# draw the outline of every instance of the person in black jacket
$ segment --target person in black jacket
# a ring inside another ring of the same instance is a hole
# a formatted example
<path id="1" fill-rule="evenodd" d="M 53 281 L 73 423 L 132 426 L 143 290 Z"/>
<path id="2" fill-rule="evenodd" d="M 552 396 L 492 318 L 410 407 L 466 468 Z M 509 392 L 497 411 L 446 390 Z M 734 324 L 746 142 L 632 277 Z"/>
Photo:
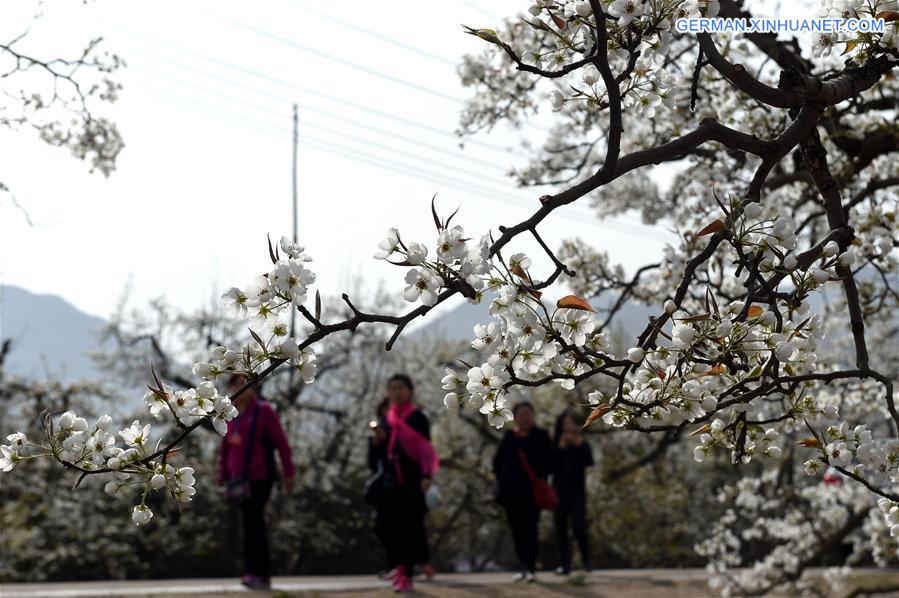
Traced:
<path id="1" fill-rule="evenodd" d="M 552 447 L 548 433 L 535 425 L 533 404 L 520 401 L 513 409 L 515 427 L 503 436 L 493 460 L 493 469 L 497 482 L 497 502 L 504 507 L 512 532 L 515 546 L 522 570 L 516 577 L 516 581 L 535 582 L 538 535 L 539 509 L 535 502 L 531 480 L 523 464 L 525 458 L 537 478 L 545 479 L 550 471 Z"/>
<path id="2" fill-rule="evenodd" d="M 569 519 L 580 551 L 583 569 L 589 571 L 591 567 L 586 512 L 585 470 L 594 463 L 590 445 L 584 440 L 581 430 L 571 413 L 566 410 L 558 418 L 555 425 L 552 482 L 559 498 L 559 504 L 554 513 L 554 520 L 559 552 L 560 564 L 555 573 L 566 575 L 571 571 L 571 544 L 568 531 Z"/>
<path id="3" fill-rule="evenodd" d="M 366 496 L 376 507 L 376 534 L 385 546 L 394 587 L 397 592 L 411 592 L 413 570 L 416 563 L 426 561 L 424 519 L 426 511 L 425 495 L 431 484 L 431 477 L 439 467 L 439 461 L 430 441 L 430 427 L 428 418 L 412 403 L 414 385 L 408 376 L 397 374 L 388 379 L 387 395 L 390 404 L 386 417 L 374 427 L 370 443 L 369 462 L 372 469 L 381 473 Z"/>

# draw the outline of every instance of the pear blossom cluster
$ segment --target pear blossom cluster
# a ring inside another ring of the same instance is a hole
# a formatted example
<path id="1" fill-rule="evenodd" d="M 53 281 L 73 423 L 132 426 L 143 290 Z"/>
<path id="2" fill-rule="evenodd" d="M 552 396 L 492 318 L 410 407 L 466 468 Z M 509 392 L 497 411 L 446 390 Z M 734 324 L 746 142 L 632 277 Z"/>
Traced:
<path id="1" fill-rule="evenodd" d="M 449 367 L 443 380 L 443 388 L 448 391 L 443 400 L 447 407 L 459 406 L 466 400 L 478 408 L 492 426 L 501 428 L 512 419 L 508 394 L 509 388 L 517 384 L 554 381 L 567 390 L 574 388 L 578 377 L 615 359 L 609 355 L 610 345 L 605 334 L 598 330 L 592 308 L 586 303 L 566 303 L 563 298 L 552 309 L 545 304 L 541 294 L 533 289 L 533 280 L 530 275 L 531 259 L 521 252 L 510 256 L 505 272 L 498 272 L 486 287 L 494 293 L 489 312 L 493 318 L 489 323 L 476 325 L 471 346 L 487 359 L 481 365 L 470 367 L 466 374 Z"/>
<path id="2" fill-rule="evenodd" d="M 850 55 L 855 60 L 863 63 L 878 51 L 893 51 L 899 48 L 899 21 L 887 18 L 883 32 L 875 35 L 844 32 L 824 32 L 815 34 L 811 48 L 812 55 L 818 58 L 823 58 Z M 861 18 L 883 18 L 896 9 L 896 4 L 888 0 L 842 0 L 838 2 L 831 0 L 826 0 L 820 3 L 819 17 L 826 18 L 856 19 Z"/>
<path id="3" fill-rule="evenodd" d="M 22 460 L 40 458 L 53 458 L 68 467 L 85 473 L 96 472 L 107 478 L 104 487 L 106 493 L 112 495 L 132 489 L 139 490 L 140 502 L 133 508 L 132 521 L 137 525 L 146 524 L 154 515 L 146 504 L 146 499 L 153 492 L 166 492 L 180 503 L 187 503 L 195 493 L 193 470 L 190 466 L 177 468 L 166 461 L 167 454 L 157 455 L 160 439 L 154 440 L 151 434 L 151 425 L 134 420 L 130 426 L 118 431 L 114 431 L 112 418 L 108 415 L 100 416 L 93 425 L 73 411 L 65 411 L 54 420 L 48 416 L 44 419 L 45 437 L 41 442 L 30 443 L 24 433 L 17 432 L 6 437 L 10 444 L 1 447 L 0 471 L 9 472 Z M 231 406 L 232 416 L 237 412 Z"/>
<path id="4" fill-rule="evenodd" d="M 223 294 L 223 303 L 232 316 L 248 320 L 252 341 L 243 347 L 231 348 L 220 346 L 213 349 L 209 361 L 196 363 L 192 372 L 202 380 L 196 387 L 175 390 L 155 380 L 155 386 L 149 385 L 143 399 L 146 409 L 155 420 L 169 420 L 177 431 L 187 434 L 206 420 L 222 436 L 226 435 L 228 423 L 240 414 L 230 397 L 222 393 L 216 381 L 235 375 L 251 377 L 272 362 L 287 363 L 307 384 L 314 381 L 317 367 L 314 349 L 300 348 L 298 339 L 289 336 L 288 312 L 304 303 L 316 275 L 305 266 L 311 259 L 300 246 L 284 237 L 278 245 L 278 250 L 270 249 L 273 266 L 269 273 L 258 277 L 247 287 L 230 289 Z M 178 439 L 168 445 L 162 436 L 153 439 L 150 424 L 135 419 L 130 426 L 115 433 L 110 415 L 102 415 L 92 427 L 86 419 L 68 411 L 59 416 L 55 423 L 48 419 L 45 424 L 45 437 L 42 443 L 30 444 L 22 432 L 8 436 L 10 444 L 0 446 L 0 471 L 9 472 L 23 459 L 49 457 L 83 474 L 94 473 L 111 478 L 104 487 L 107 494 L 117 495 L 134 487 L 139 490 L 140 502 L 133 507 L 132 520 L 137 525 L 147 524 L 154 514 L 145 501 L 152 492 L 165 492 L 181 503 L 189 502 L 195 493 L 193 469 L 188 467 L 177 468 L 167 461 L 176 453 Z"/>
<path id="5" fill-rule="evenodd" d="M 257 277 L 245 288 L 231 287 L 222 296 L 225 307 L 234 317 L 247 321 L 253 341 L 244 347 L 234 348 L 219 346 L 212 351 L 211 360 L 194 364 L 193 373 L 210 383 L 222 376 L 238 374 L 253 376 L 273 360 L 285 361 L 308 385 L 314 381 L 317 369 L 316 357 L 313 347 L 300 347 L 300 339 L 291 336 L 291 314 L 306 303 L 310 287 L 315 282 L 316 274 L 305 265 L 313 260 L 303 247 L 283 236 L 278 245 L 279 251 L 270 250 L 273 266 L 268 274 Z M 189 402 L 195 397 L 182 395 L 181 400 Z"/>
<path id="6" fill-rule="evenodd" d="M 441 291 L 461 284 L 470 289 L 466 296 L 477 302 L 479 293 L 484 289 L 485 279 L 493 269 L 489 253 L 490 239 L 486 234 L 475 242 L 466 237 L 463 226 L 449 226 L 450 217 L 446 224 L 437 221 L 438 234 L 434 254 L 429 258 L 429 246 L 419 242 L 404 243 L 397 229 L 391 228 L 384 239 L 378 245 L 379 249 L 374 255 L 375 259 L 383 260 L 398 266 L 409 267 L 404 279 L 406 286 L 402 296 L 409 302 L 420 302 L 426 306 L 436 305 Z"/>
<path id="7" fill-rule="evenodd" d="M 711 313 L 691 314 L 678 310 L 672 301 L 666 306 L 674 321 L 671 331 L 652 349 L 634 347 L 627 351 L 627 359 L 635 365 L 634 371 L 622 388 L 622 397 L 612 403 L 603 417 L 608 425 L 649 427 L 660 424 L 677 424 L 683 421 L 705 421 L 711 413 L 720 415 L 703 433 L 695 455 L 700 461 L 712 446 L 719 445 L 742 449 L 742 454 L 733 456 L 746 460 L 759 451 L 777 458 L 781 452 L 769 442 L 777 437 L 762 430 L 746 428 L 751 441 L 758 432 L 760 445 L 755 451 L 752 444 L 737 445 L 746 425 L 737 423 L 761 415 L 764 408 L 743 400 L 733 390 L 739 387 L 747 391 L 765 384 L 761 373 L 772 360 L 788 365 L 796 371 L 802 371 L 815 361 L 815 316 L 798 321 L 780 318 L 772 311 L 757 306 L 749 307 L 739 300 Z M 815 408 L 803 402 L 803 395 L 783 396 L 779 409 L 806 412 Z M 609 401 L 597 390 L 590 398 L 597 404 Z"/>
<path id="8" fill-rule="evenodd" d="M 672 2 L 655 2 L 648 0 L 600 0 L 605 14 L 610 17 L 607 54 L 612 71 L 626 75 L 620 87 L 620 93 L 625 106 L 634 113 L 650 118 L 661 105 L 673 110 L 678 101 L 676 90 L 677 80 L 662 69 L 669 55 L 674 37 L 674 21 L 680 18 L 717 16 L 719 9 L 719 1 L 680 0 Z M 540 0 L 530 5 L 522 19 L 509 21 L 507 31 L 475 30 L 471 32 L 496 45 L 506 45 L 526 64 L 551 72 L 591 55 L 596 47 L 596 32 L 590 3 L 584 0 Z M 547 95 L 551 109 L 557 113 L 575 103 L 595 113 L 608 105 L 608 95 L 596 66 L 590 62 L 557 80 Z M 492 66 L 491 56 L 487 55 L 472 59 L 466 59 L 459 71 L 464 85 L 481 84 L 495 92 L 504 88 L 531 87 L 517 75 Z M 467 105 L 462 121 L 466 127 L 490 126 L 498 114 L 489 112 L 497 93 L 492 93 L 481 101 Z M 519 120 L 532 105 L 524 100 L 517 100 L 514 106 L 499 116 Z"/>
<path id="9" fill-rule="evenodd" d="M 144 396 L 144 400 L 151 415 L 158 419 L 163 413 L 171 414 L 176 424 L 183 427 L 194 424 L 199 420 L 208 419 L 219 434 L 224 435 L 227 431 L 227 422 L 235 418 L 239 414 L 228 396 L 220 395 L 214 384 L 210 381 L 206 381 L 193 388 L 173 392 L 168 386 L 161 389 L 149 389 Z"/>
<path id="10" fill-rule="evenodd" d="M 305 264 L 312 261 L 311 257 L 305 253 L 304 248 L 283 236 L 278 246 L 284 253 L 283 257 L 278 253 L 272 253 L 273 268 L 266 274 L 256 277 L 249 286 L 244 288 L 232 287 L 223 294 L 222 298 L 231 315 L 238 317 L 249 317 L 254 325 L 259 327 L 270 326 L 277 322 L 277 317 L 289 304 L 302 305 L 306 300 L 309 287 L 315 282 L 315 274 Z"/>
<path id="11" fill-rule="evenodd" d="M 850 545 L 852 552 L 848 562 L 859 562 L 871 553 L 895 550 L 896 546 L 878 523 L 881 517 L 870 494 L 861 485 L 848 483 L 838 478 L 826 482 L 820 481 L 794 489 L 782 489 L 777 469 L 772 469 L 757 477 L 746 477 L 734 484 L 723 487 L 718 494 L 718 501 L 727 506 L 721 517 L 710 525 L 708 538 L 696 545 L 697 553 L 709 559 L 710 586 L 725 596 L 774 593 L 801 595 L 814 589 L 815 579 L 803 574 L 808 563 L 815 562 L 821 539 L 840 545 Z M 766 553 L 747 565 L 742 554 L 747 548 L 760 544 L 772 547 Z M 848 573 L 847 568 L 833 568 L 827 571 L 827 580 L 832 586 L 841 582 Z M 864 529 L 846 524 L 856 518 L 865 520 Z"/>
<path id="12" fill-rule="evenodd" d="M 899 488 L 899 440 L 892 438 L 875 438 L 871 429 L 865 424 L 859 424 L 851 430 L 845 421 L 827 427 L 823 432 L 805 440 L 803 445 L 820 450 L 820 457 L 805 461 L 804 468 L 809 475 L 816 475 L 828 465 L 845 469 L 877 486 L 888 485 L 891 489 Z M 899 529 L 890 530 L 899 533 Z"/>

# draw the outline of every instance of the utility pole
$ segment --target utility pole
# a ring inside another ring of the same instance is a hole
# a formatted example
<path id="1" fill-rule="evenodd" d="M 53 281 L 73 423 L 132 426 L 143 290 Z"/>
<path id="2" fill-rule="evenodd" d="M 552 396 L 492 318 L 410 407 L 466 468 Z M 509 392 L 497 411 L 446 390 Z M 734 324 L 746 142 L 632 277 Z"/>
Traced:
<path id="1" fill-rule="evenodd" d="M 298 176 L 297 172 L 298 152 L 298 108 L 297 104 L 293 104 L 293 133 L 292 140 L 293 144 L 292 163 L 292 199 L 293 213 L 293 241 L 298 243 Z"/>
<path id="2" fill-rule="evenodd" d="M 294 102 L 293 107 L 292 162 L 292 239 L 294 243 L 298 243 L 298 106 Z M 292 403 L 295 398 L 294 389 L 295 370 L 290 366 L 287 380 L 288 386 L 288 401 Z M 295 306 L 291 309 L 290 338 L 295 338 L 296 324 L 296 314 L 297 310 Z"/>

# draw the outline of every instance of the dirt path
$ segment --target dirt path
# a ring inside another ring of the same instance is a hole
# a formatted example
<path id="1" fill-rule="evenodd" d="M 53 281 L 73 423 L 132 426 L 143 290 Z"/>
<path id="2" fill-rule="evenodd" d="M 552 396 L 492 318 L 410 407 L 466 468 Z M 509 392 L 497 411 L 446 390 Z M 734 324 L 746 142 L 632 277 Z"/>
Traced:
<path id="1" fill-rule="evenodd" d="M 716 595 L 707 587 L 705 571 L 700 569 L 645 569 L 641 570 L 600 570 L 588 575 L 576 574 L 564 579 L 547 572 L 540 574 L 538 583 L 522 585 L 511 582 L 511 574 L 506 572 L 470 574 L 466 573 L 440 574 L 434 582 L 417 582 L 415 596 L 438 598 L 462 598 L 486 596 L 501 598 L 556 598 L 579 597 L 636 598 L 702 598 Z M 274 579 L 272 592 L 249 592 L 232 579 L 152 580 L 19 584 L 0 585 L 0 598 L 110 598 L 159 597 L 170 598 L 227 597 L 234 594 L 258 597 L 286 598 L 294 596 L 338 596 L 342 598 L 384 598 L 395 596 L 387 583 L 372 576 L 310 576 L 306 577 L 279 577 Z M 899 571 L 857 570 L 854 579 L 868 587 L 890 585 L 899 586 Z M 899 597 L 899 592 L 880 592 L 877 597 Z"/>

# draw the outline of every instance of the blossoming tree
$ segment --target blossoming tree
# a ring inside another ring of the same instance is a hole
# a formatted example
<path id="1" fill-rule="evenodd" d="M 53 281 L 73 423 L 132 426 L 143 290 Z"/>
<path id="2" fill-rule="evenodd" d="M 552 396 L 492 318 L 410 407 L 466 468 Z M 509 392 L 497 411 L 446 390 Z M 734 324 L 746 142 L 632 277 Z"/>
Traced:
<path id="1" fill-rule="evenodd" d="M 45 455 L 83 477 L 103 475 L 114 488 L 134 488 L 133 522 L 145 525 L 152 516 L 145 497 L 159 491 L 188 502 L 193 494 L 192 469 L 169 464 L 173 451 L 205 421 L 221 432 L 237 411 L 216 386 L 217 377 L 239 371 L 255 381 L 288 367 L 310 385 L 316 374 L 315 346 L 328 337 L 374 324 L 392 326 L 388 351 L 410 324 L 453 296 L 490 303 L 491 321 L 477 327 L 473 344 L 483 357 L 481 364 L 446 372 L 447 406 L 473 406 L 498 428 L 511 419 L 507 396 L 512 390 L 557 383 L 564 389 L 605 381 L 611 391 L 590 393 L 593 410 L 584 425 L 604 424 L 685 441 L 698 462 L 724 450 L 735 464 L 779 459 L 800 450 L 809 475 L 833 466 L 863 495 L 879 502 L 885 528 L 899 537 L 899 413 L 895 408 L 897 276 L 897 84 L 893 69 L 899 64 L 899 17 L 894 2 L 855 0 L 819 6 L 820 16 L 882 18 L 885 33 L 818 35 L 809 51 L 769 33 L 732 37 L 675 33 L 676 18 L 748 15 L 731 0 L 540 0 L 499 29 L 465 29 L 489 45 L 483 55 L 466 58 L 460 73 L 475 94 L 463 113 L 463 131 L 471 132 L 503 122 L 521 123 L 537 110 L 552 109 L 558 120 L 529 166 L 515 173 L 520 184 L 560 189 L 540 197 L 530 218 L 511 225 L 475 224 L 481 235 L 474 237 L 432 205 L 437 242 L 422 242 L 422 235 L 390 230 L 374 257 L 403 269 L 405 300 L 418 305 L 399 315 L 358 310 L 350 296 L 342 296 L 350 315 L 340 319 L 324 318 L 308 253 L 287 239 L 268 247 L 271 269 L 245 287 L 228 289 L 223 300 L 253 334 L 249 344 L 217 348 L 193 369 L 201 383 L 174 393 L 155 379 L 145 398 L 152 415 L 171 419 L 178 432 L 157 438 L 149 424 L 136 421 L 117 432 L 108 417 L 91 424 L 74 413 L 43 414 L 43 438 L 13 434 L 2 448 L 2 469 L 9 471 L 22 459 Z M 555 251 L 540 233 L 543 221 L 575 201 L 590 202 L 605 216 L 638 209 L 649 223 L 667 224 L 683 232 L 658 260 L 626 278 L 603 253 L 571 240 Z M 619 307 L 630 300 L 656 305 L 657 312 L 627 351 L 615 355 L 606 332 Z M 653 164 L 676 162 L 680 171 L 670 189 L 660 190 L 648 177 Z M 515 247 L 525 237 L 532 237 L 545 253 L 546 269 Z M 600 318 L 590 302 L 604 292 L 616 298 Z M 291 313 L 304 321 L 300 335 L 289 336 Z M 826 501 L 810 500 L 812 506 L 826 515 Z"/>
<path id="2" fill-rule="evenodd" d="M 121 86 L 112 75 L 125 64 L 118 55 L 106 51 L 101 37 L 93 38 L 78 52 L 70 56 L 45 56 L 32 42 L 31 30 L 39 26 L 43 8 L 39 6 L 30 23 L 23 25 L 22 31 L 11 39 L 0 41 L 0 90 L 5 98 L 0 117 L 0 127 L 10 129 L 33 128 L 42 140 L 53 146 L 68 148 L 76 159 L 90 161 L 92 171 L 97 170 L 107 176 L 115 169 L 115 161 L 123 145 L 122 138 L 114 122 L 97 113 L 103 104 L 116 102 Z"/>

